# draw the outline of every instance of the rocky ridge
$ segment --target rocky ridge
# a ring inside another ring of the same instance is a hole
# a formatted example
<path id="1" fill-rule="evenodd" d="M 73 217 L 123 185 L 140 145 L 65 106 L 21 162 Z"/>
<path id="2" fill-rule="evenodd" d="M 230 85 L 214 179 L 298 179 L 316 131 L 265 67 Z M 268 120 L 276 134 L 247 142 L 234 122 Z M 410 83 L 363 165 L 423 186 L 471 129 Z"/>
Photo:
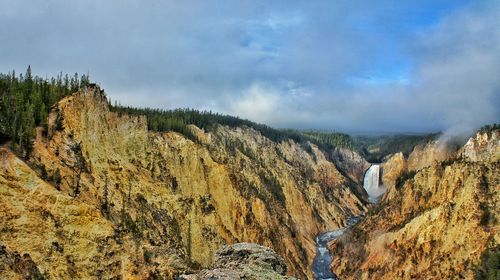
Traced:
<path id="1" fill-rule="evenodd" d="M 130 279 L 162 277 L 167 279 L 213 265 L 213 254 L 226 243 L 251 242 L 270 247 L 283 257 L 289 268 L 288 273 L 303 279 L 312 277 L 310 267 L 315 253 L 314 238 L 318 233 L 344 226 L 349 216 L 361 214 L 366 208 L 352 190 L 352 184 L 315 145 L 306 150 L 294 141 L 275 143 L 254 130 L 246 127 L 233 128 L 218 126 L 209 133 L 192 126 L 199 140 L 194 142 L 175 132 L 160 133 L 147 131 L 146 118 L 111 113 L 106 96 L 97 88 L 88 88 L 61 100 L 51 111 L 47 132 L 40 128 L 30 157 L 26 163 L 5 147 L 1 149 L 0 190 L 0 208 L 3 214 L 0 218 L 2 237 L 0 242 L 6 252 L 29 256 L 42 276 L 52 279 L 90 279 L 119 277 Z M 20 275 L 20 270 L 10 269 L 13 274 Z"/>
<path id="2" fill-rule="evenodd" d="M 234 279 L 243 279 L 256 280 L 267 279 L 271 280 L 278 279 L 287 279 L 292 280 L 296 278 L 286 277 L 287 266 L 281 257 L 272 250 L 268 248 L 259 245 L 247 243 L 236 244 L 225 246 L 216 252 L 214 263 L 211 269 L 205 269 L 195 274 L 189 275 L 181 275 L 179 280 L 198 280 L 225 279 L 229 280 Z"/>
<path id="3" fill-rule="evenodd" d="M 383 180 L 390 188 L 380 205 L 375 206 L 363 220 L 344 235 L 330 244 L 329 249 L 333 256 L 332 270 L 343 279 L 474 279 L 474 268 L 480 263 L 482 252 L 499 245 L 500 238 L 498 221 L 499 217 L 500 165 L 499 160 L 500 154 L 499 129 L 488 133 L 479 133 L 468 141 L 459 151 L 452 154 L 447 151 L 432 149 L 432 143 L 423 148 L 417 147 L 407 161 L 401 155 L 395 154 L 385 163 Z M 397 186 L 394 179 L 404 174 L 406 179 Z"/>

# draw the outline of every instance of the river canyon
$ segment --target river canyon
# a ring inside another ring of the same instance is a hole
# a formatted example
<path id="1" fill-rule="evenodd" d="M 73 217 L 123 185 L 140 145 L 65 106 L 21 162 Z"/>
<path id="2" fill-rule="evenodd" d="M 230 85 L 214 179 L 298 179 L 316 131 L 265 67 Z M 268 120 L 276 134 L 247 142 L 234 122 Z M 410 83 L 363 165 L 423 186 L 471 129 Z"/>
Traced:
<path id="1" fill-rule="evenodd" d="M 471 276 L 471 267 L 481 263 L 482 253 L 494 248 L 498 238 L 498 186 L 499 132 L 496 128 L 480 132 L 459 149 L 444 149 L 445 145 L 436 141 L 424 142 L 413 147 L 410 154 L 392 153 L 381 164 L 370 164 L 355 150 L 344 147 L 326 148 L 312 138 L 306 141 L 296 137 L 272 138 L 283 132 L 266 130 L 250 123 L 233 126 L 217 124 L 203 129 L 190 124 L 183 132 L 149 130 L 147 116 L 113 111 L 104 92 L 94 85 L 62 98 L 51 110 L 47 126 L 37 128 L 32 150 L 28 155 L 18 154 L 7 141 L 0 149 L 0 208 L 4 214 L 0 218 L 0 277 L 7 279 L 97 279 L 110 278 L 133 279 L 199 279 L 247 277 L 251 279 L 346 279 L 394 279 L 436 275 L 453 278 L 458 275 Z M 427 257 L 442 264 L 441 270 L 428 267 Z M 461 238 L 460 230 L 474 238 Z M 384 263 L 384 270 L 374 269 Z"/>

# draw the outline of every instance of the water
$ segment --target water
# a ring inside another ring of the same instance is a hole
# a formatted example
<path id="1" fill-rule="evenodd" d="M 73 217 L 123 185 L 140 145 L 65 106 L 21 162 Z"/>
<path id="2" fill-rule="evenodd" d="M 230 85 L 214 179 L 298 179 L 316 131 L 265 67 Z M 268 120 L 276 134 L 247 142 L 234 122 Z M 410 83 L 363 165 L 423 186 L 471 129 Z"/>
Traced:
<path id="1" fill-rule="evenodd" d="M 315 280 L 338 280 L 337 276 L 331 272 L 330 267 L 331 262 L 332 258 L 329 253 L 327 246 L 330 241 L 335 239 L 341 236 L 345 232 L 347 228 L 355 224 L 359 221 L 359 217 L 353 217 L 348 220 L 348 226 L 337 230 L 326 232 L 321 234 L 316 237 L 316 255 L 313 264 L 313 272 Z"/>
<path id="2" fill-rule="evenodd" d="M 315 280 L 338 280 L 338 278 L 330 269 L 330 265 L 332 261 L 332 258 L 329 253 L 327 246 L 330 241 L 338 238 L 345 232 L 347 228 L 355 224 L 359 221 L 359 217 L 353 217 L 348 220 L 348 226 L 337 230 L 322 233 L 316 237 L 316 255 L 313 264 L 313 272 Z M 374 164 L 366 171 L 364 179 L 364 187 L 368 195 L 368 200 L 373 203 L 378 202 L 379 198 L 385 193 L 386 189 L 380 185 L 380 165 Z"/>
<path id="3" fill-rule="evenodd" d="M 314 280 L 338 280 L 337 275 L 330 270 L 330 265 L 332 262 L 332 257 L 328 251 L 328 242 L 335 239 L 339 238 L 347 229 L 355 224 L 359 221 L 360 217 L 352 217 L 347 222 L 347 226 L 343 228 L 332 231 L 329 231 L 316 236 L 316 255 L 314 258 L 313 266 Z M 374 164 L 365 172 L 365 177 L 363 182 L 363 186 L 368 194 L 368 201 L 375 204 L 381 196 L 385 193 L 385 188 L 380 185 L 380 167 L 378 164 Z"/>
<path id="4" fill-rule="evenodd" d="M 382 186 L 380 186 L 380 166 L 376 164 L 374 164 L 366 171 L 364 179 L 364 188 L 368 194 L 368 200 L 373 203 L 375 203 L 378 201 L 379 197 L 385 193 L 385 188 Z"/>

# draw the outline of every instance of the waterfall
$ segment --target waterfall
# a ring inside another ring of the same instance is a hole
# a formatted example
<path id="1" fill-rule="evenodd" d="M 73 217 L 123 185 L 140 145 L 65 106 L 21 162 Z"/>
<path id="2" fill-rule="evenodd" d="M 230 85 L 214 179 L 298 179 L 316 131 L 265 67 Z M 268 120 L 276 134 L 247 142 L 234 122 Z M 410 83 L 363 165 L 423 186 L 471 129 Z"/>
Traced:
<path id="1" fill-rule="evenodd" d="M 378 197 L 382 195 L 385 191 L 385 188 L 380 186 L 379 180 L 380 176 L 380 166 L 376 164 L 374 164 L 366 171 L 364 179 L 364 187 L 367 192 L 369 197 L 369 201 L 374 202 L 376 202 Z"/>

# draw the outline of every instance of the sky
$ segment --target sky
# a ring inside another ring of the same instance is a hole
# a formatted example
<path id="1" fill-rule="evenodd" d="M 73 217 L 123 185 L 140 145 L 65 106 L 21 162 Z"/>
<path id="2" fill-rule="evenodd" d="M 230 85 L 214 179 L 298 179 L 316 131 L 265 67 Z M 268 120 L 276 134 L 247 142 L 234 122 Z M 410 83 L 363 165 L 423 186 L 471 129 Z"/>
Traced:
<path id="1" fill-rule="evenodd" d="M 433 132 L 437 131 L 466 132 L 488 123 L 500 122 L 500 0 L 480 1 L 465 0 L 373 1 L 293 1 L 240 1 L 191 0 L 175 1 L 143 0 L 73 1 L 51 0 L 0 0 L 0 72 L 23 72 L 30 64 L 34 73 L 43 77 L 51 77 L 61 73 L 89 73 L 91 79 L 101 85 L 112 100 L 135 107 L 173 108 L 186 107 L 219 112 L 238 116 L 279 128 L 325 129 L 354 133 L 398 132 Z"/>

